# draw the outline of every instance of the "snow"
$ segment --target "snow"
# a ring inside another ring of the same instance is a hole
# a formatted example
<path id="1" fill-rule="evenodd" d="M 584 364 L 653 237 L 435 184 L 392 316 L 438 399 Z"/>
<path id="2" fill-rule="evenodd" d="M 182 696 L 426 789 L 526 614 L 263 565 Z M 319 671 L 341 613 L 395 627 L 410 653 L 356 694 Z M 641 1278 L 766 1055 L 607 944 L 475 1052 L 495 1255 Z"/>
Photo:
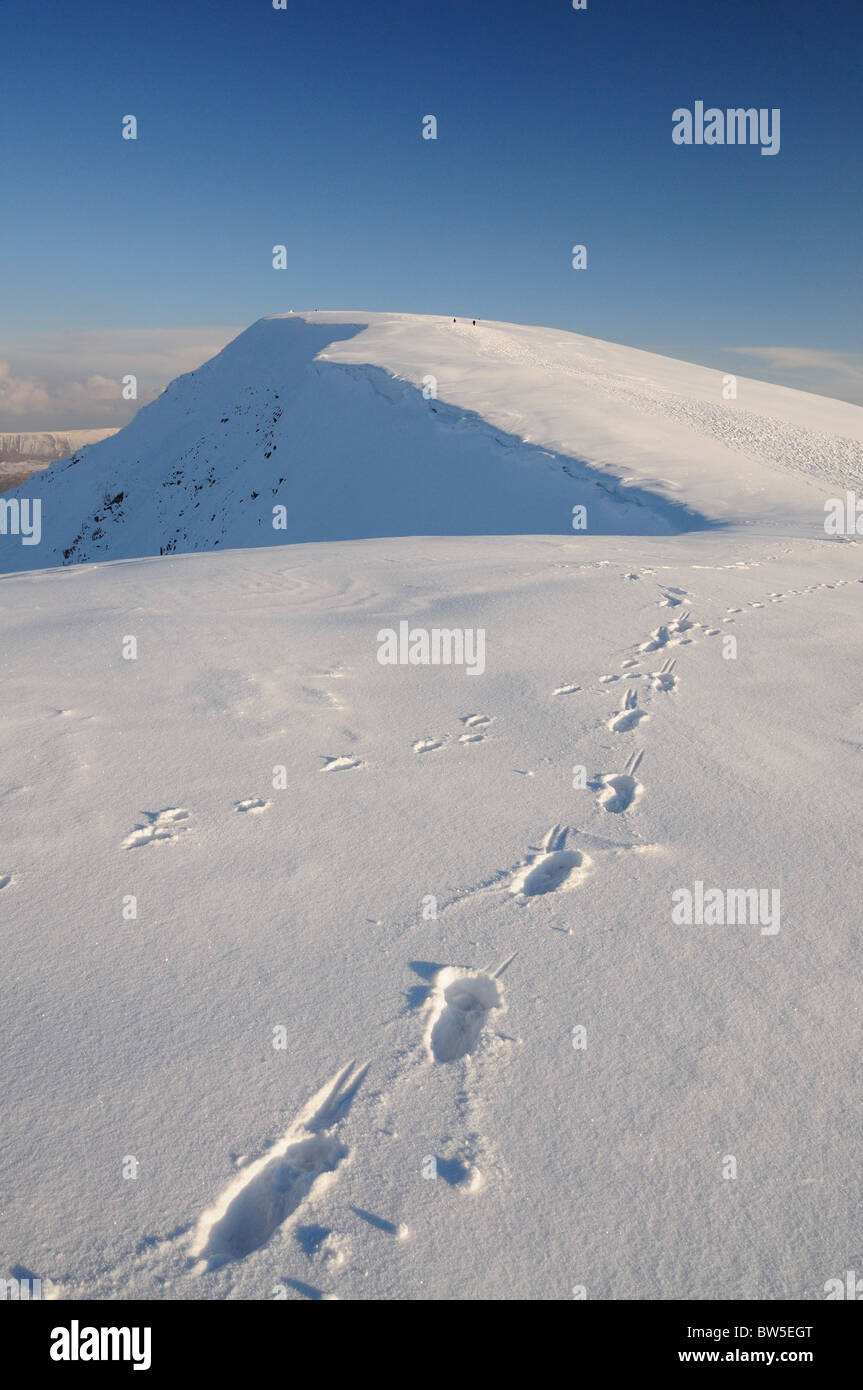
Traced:
<path id="1" fill-rule="evenodd" d="M 36 463 L 51 462 L 70 453 L 111 436 L 118 432 L 114 427 L 88 430 L 74 430 L 58 432 L 0 433 L 0 462 L 23 462 L 32 460 Z"/>
<path id="2" fill-rule="evenodd" d="M 707 369 L 553 330 L 502 324 L 464 324 L 422 316 L 321 313 L 262 319 L 196 372 L 180 378 L 120 432 L 81 455 L 57 463 L 9 497 L 39 497 L 47 540 L 39 547 L 3 545 L 5 569 L 224 548 L 404 535 L 562 534 L 572 530 L 573 505 L 586 505 L 590 534 L 662 534 L 732 524 L 823 536 L 825 490 L 840 476 L 863 491 L 863 412 L 859 407 L 738 377 L 736 400 L 723 400 L 723 376 Z M 274 530 L 275 507 L 284 507 L 283 528 Z"/>
<path id="3" fill-rule="evenodd" d="M 860 1045 L 859 918 L 851 874 L 860 834 L 859 543 L 825 538 L 822 503 L 856 484 L 863 409 L 739 379 L 737 402 L 723 402 L 715 372 L 557 331 L 389 315 L 327 314 L 264 320 L 71 468 L 50 469 L 41 547 L 1 537 L 0 630 L 7 693 L 2 734 L 0 904 L 4 941 L 3 1270 L 33 1270 L 59 1298 L 571 1299 L 815 1297 L 861 1258 L 853 1174 L 860 1127 L 853 1102 Z M 695 887 L 781 891 L 781 926 L 674 924 L 672 894 Z M 379 633 L 410 628 L 485 631 L 485 667 L 381 664 Z M 282 412 L 270 436 L 289 457 L 288 531 L 269 533 L 247 494 L 275 484 L 256 438 L 278 390 Z M 67 565 L 61 555 L 109 490 L 125 494 L 100 539 L 88 534 Z M 188 519 L 195 484 L 212 469 L 218 528 Z M 571 506 L 588 502 L 588 532 L 571 531 Z M 439 377 L 438 402 L 416 390 L 429 372 Z M 160 481 L 183 470 L 168 500 Z"/>
<path id="4" fill-rule="evenodd" d="M 25 481 L 28 476 L 55 461 L 115 434 L 117 429 L 76 430 L 56 432 L 0 433 L 0 490 L 10 489 Z"/>

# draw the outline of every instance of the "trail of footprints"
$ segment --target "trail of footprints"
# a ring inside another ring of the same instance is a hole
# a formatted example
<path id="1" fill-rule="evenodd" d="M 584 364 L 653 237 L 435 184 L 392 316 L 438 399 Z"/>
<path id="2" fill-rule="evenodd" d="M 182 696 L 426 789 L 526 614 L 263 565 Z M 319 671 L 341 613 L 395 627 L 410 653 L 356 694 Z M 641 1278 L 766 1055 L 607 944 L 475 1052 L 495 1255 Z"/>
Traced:
<path id="1" fill-rule="evenodd" d="M 156 844 L 176 841 L 189 830 L 190 812 L 184 808 L 170 807 L 158 811 L 142 812 L 144 820 L 132 830 L 122 842 L 121 847 L 128 850 Z M 260 797 L 250 797 L 234 803 L 234 812 L 244 814 L 260 814 L 269 808 L 272 803 Z M 6 885 L 0 876 L 0 889 Z"/>
<path id="2" fill-rule="evenodd" d="M 677 691 L 679 679 L 675 672 L 677 657 L 667 656 L 659 668 L 650 673 L 639 670 L 639 657 L 663 651 L 669 647 L 690 644 L 697 629 L 701 629 L 706 637 L 718 635 L 719 630 L 692 621 L 691 610 L 682 606 L 690 596 L 685 589 L 669 586 L 660 586 L 659 607 L 682 610 L 677 617 L 653 629 L 646 640 L 637 645 L 638 657 L 628 657 L 620 664 L 625 680 L 636 682 L 643 681 L 654 694 L 667 694 Z M 620 814 L 635 806 L 645 789 L 635 776 L 644 756 L 644 749 L 630 754 L 622 772 L 598 774 L 592 785 L 599 793 L 599 803 L 606 812 Z M 626 691 L 619 709 L 607 722 L 607 729 L 616 734 L 629 733 L 650 717 L 649 713 L 639 707 L 637 687 L 632 684 Z M 600 677 L 600 683 L 607 684 L 621 679 L 619 675 L 610 674 Z"/>
<path id="3" fill-rule="evenodd" d="M 366 1076 L 369 1064 L 348 1064 L 309 1100 L 282 1136 L 257 1159 L 244 1164 L 194 1226 L 188 1245 L 188 1263 L 192 1274 L 200 1276 L 242 1259 L 267 1245 L 279 1229 L 313 1197 L 321 1194 L 335 1181 L 338 1170 L 351 1158 L 350 1150 L 342 1132 L 343 1123 Z M 506 1008 L 500 978 L 515 957 L 511 956 L 494 971 L 474 971 L 450 966 L 437 971 L 426 999 L 423 1043 L 428 1059 L 435 1064 L 453 1064 L 477 1051 L 490 1018 Z M 453 1186 L 470 1176 L 469 1190 L 475 1190 L 481 1179 L 472 1162 L 456 1159 L 447 1161 L 454 1172 L 448 1180 Z M 372 1223 L 404 1239 L 409 1230 L 381 1220 Z"/>
<path id="4" fill-rule="evenodd" d="M 350 1151 L 341 1127 L 366 1076 L 369 1064 L 348 1064 L 309 1100 L 282 1136 L 257 1159 L 244 1164 L 194 1226 L 188 1245 L 188 1263 L 193 1275 L 205 1274 L 242 1259 L 267 1245 L 279 1229 L 313 1197 L 321 1194 L 335 1181 L 338 1169 L 350 1159 Z M 473 1054 L 479 1047 L 490 1017 L 506 1008 L 500 978 L 515 957 L 511 956 L 494 971 L 474 971 L 450 966 L 437 971 L 426 998 L 423 1043 L 427 1058 L 434 1064 L 453 1064 Z M 454 1186 L 470 1175 L 469 1190 L 475 1190 L 479 1177 L 471 1162 L 449 1160 L 456 1173 L 449 1180 Z M 382 1221 L 373 1223 L 404 1239 L 407 1228 Z"/>
<path id="5" fill-rule="evenodd" d="M 309 1101 L 281 1137 L 258 1158 L 245 1164 L 198 1219 L 187 1245 L 188 1266 L 193 1275 L 203 1275 L 243 1259 L 267 1245 L 280 1229 L 311 1200 L 328 1189 L 351 1154 L 341 1127 L 365 1078 L 369 1064 L 348 1064 Z M 446 1067 L 466 1060 L 478 1051 L 494 1020 L 506 1007 L 501 978 L 516 956 L 512 956 L 490 971 L 449 966 L 436 970 L 424 1001 L 423 1049 L 429 1062 Z M 517 867 L 507 873 L 507 891 L 527 898 L 572 886 L 589 863 L 588 857 L 566 847 L 568 827 L 554 826 Z M 476 1165 L 477 1135 L 467 1135 L 455 1157 L 437 1160 L 446 1183 L 474 1193 L 484 1180 Z M 382 1221 L 372 1223 L 404 1239 L 409 1233 L 406 1227 Z"/>
<path id="6" fill-rule="evenodd" d="M 699 631 L 705 638 L 718 636 L 722 628 L 692 621 L 691 609 L 683 606 L 690 597 L 686 589 L 660 584 L 659 607 L 680 611 L 676 617 L 655 627 L 645 640 L 636 646 L 637 655 L 625 658 L 621 663 L 621 674 L 609 673 L 599 677 L 599 684 L 608 685 L 621 681 L 645 683 L 651 694 L 670 694 L 678 690 L 679 679 L 675 672 L 677 657 L 668 656 L 657 670 L 646 672 L 639 669 L 639 661 L 645 656 L 676 646 L 691 644 Z M 598 794 L 599 805 L 607 812 L 619 814 L 628 810 L 638 802 L 645 791 L 635 774 L 643 758 L 642 750 L 630 755 L 622 772 L 597 774 L 590 785 Z M 651 715 L 639 705 L 637 686 L 633 684 L 628 687 L 618 708 L 605 723 L 608 730 L 617 735 L 629 734 Z M 775 591 L 768 595 L 769 603 L 778 603 L 790 597 L 843 586 L 852 581 L 841 579 L 832 583 L 824 582 L 785 592 Z M 728 607 L 720 623 L 730 624 L 747 609 L 740 605 Z M 566 683 L 555 688 L 551 694 L 555 697 L 577 693 L 581 688 L 577 683 Z M 766 605 L 757 599 L 747 603 L 748 610 L 764 609 Z M 630 573 L 625 578 L 634 579 L 640 577 Z"/>
<path id="7" fill-rule="evenodd" d="M 256 1160 L 246 1163 L 199 1218 L 188 1242 L 188 1264 L 194 1276 L 206 1274 L 243 1259 L 267 1245 L 283 1225 L 333 1183 L 352 1155 L 341 1128 L 369 1068 L 352 1063 L 337 1073 L 304 1107 L 282 1136 Z M 465 1061 L 478 1052 L 506 1005 L 501 977 L 516 958 L 514 953 L 494 970 L 478 970 L 448 965 L 436 971 L 424 1001 L 423 1047 L 429 1063 L 448 1067 Z M 515 868 L 504 872 L 498 887 L 524 901 L 577 886 L 592 863 L 585 853 L 566 846 L 570 827 L 555 825 Z M 484 1180 L 477 1166 L 476 1148 L 482 1146 L 479 1135 L 467 1134 L 455 1157 L 437 1160 L 446 1184 L 474 1193 Z M 633 796 L 639 756 L 629 762 L 628 783 L 611 789 L 614 796 Z M 409 1231 L 381 1220 L 372 1223 L 404 1239 Z M 335 1242 L 336 1264 L 344 1258 Z M 502 1042 L 513 1041 L 497 1033 Z"/>
<path id="8" fill-rule="evenodd" d="M 200 1276 L 245 1258 L 268 1244 L 278 1230 L 310 1200 L 324 1192 L 336 1179 L 338 1171 L 352 1156 L 341 1127 L 368 1072 L 369 1064 L 348 1064 L 309 1100 L 282 1136 L 258 1158 L 245 1164 L 196 1222 L 187 1246 L 190 1273 Z M 500 978 L 515 957 L 511 957 L 489 972 L 447 966 L 436 973 L 426 998 L 423 1043 L 427 1058 L 434 1064 L 450 1065 L 471 1056 L 479 1047 L 491 1017 L 506 1009 Z M 470 1177 L 466 1190 L 475 1190 L 482 1180 L 471 1159 L 460 1158 L 443 1161 L 453 1171 L 446 1181 L 457 1186 Z M 403 1239 L 410 1233 L 406 1227 L 375 1219 L 371 1223 Z M 336 1243 L 334 1264 L 344 1260 Z M 327 1233 L 332 1245 L 333 1231 Z"/>
<path id="9" fill-rule="evenodd" d="M 493 721 L 493 716 L 477 714 L 470 714 L 460 718 L 463 729 L 457 740 L 460 744 L 472 744 L 484 741 L 488 728 Z M 416 740 L 412 746 L 412 751 L 416 754 L 425 754 L 437 751 L 445 747 L 452 740 L 448 734 L 440 737 L 427 737 Z"/>
<path id="10" fill-rule="evenodd" d="M 340 1129 L 365 1077 L 369 1065 L 350 1064 L 338 1072 L 303 1108 L 285 1133 L 259 1158 L 245 1165 L 194 1226 L 187 1253 L 194 1274 L 201 1274 L 246 1257 L 267 1244 L 284 1223 L 334 1180 L 351 1155 Z M 430 1063 L 448 1066 L 465 1061 L 478 1051 L 495 1017 L 506 1009 L 501 977 L 516 956 L 512 956 L 496 969 L 487 971 L 450 966 L 437 970 L 425 999 L 424 1051 Z M 579 886 L 593 864 L 585 852 L 567 846 L 570 827 L 555 824 L 515 867 L 494 875 L 491 881 L 454 898 L 445 908 L 482 893 L 502 891 L 522 902 Z M 630 753 L 622 772 L 598 774 L 593 783 L 601 807 L 610 814 L 623 814 L 637 803 L 645 791 L 637 776 L 645 753 L 641 750 Z M 148 813 L 123 843 L 128 849 L 177 838 L 188 829 L 189 812 L 179 807 Z M 646 654 L 689 639 L 685 635 L 698 625 L 707 636 L 720 631 L 691 623 L 688 610 L 677 619 L 654 630 L 638 650 Z M 631 672 L 637 661 L 629 657 L 621 664 L 630 679 L 644 679 L 655 693 L 668 694 L 677 690 L 676 659 L 669 657 L 654 673 Z M 613 733 L 628 733 L 649 715 L 638 707 L 636 688 L 630 687 L 608 727 Z M 462 717 L 461 742 L 480 741 L 492 718 L 475 714 Z M 456 1176 L 447 1179 L 452 1185 L 471 1175 L 467 1190 L 476 1190 L 478 1176 L 471 1163 L 461 1158 L 448 1161 Z M 688 596 L 683 589 L 662 588 L 661 607 L 678 608 Z M 235 812 L 262 813 L 271 803 L 254 796 L 235 803 Z M 415 754 L 437 751 L 448 739 L 419 739 L 413 746 Z M 323 771 L 360 767 L 361 760 L 327 758 Z M 344 1261 L 344 1254 L 331 1231 L 325 1234 L 334 1266 Z M 407 1228 L 376 1220 L 371 1223 L 403 1238 Z M 577 693 L 581 687 L 567 683 L 554 690 L 555 697 Z M 723 621 L 732 622 L 743 609 L 731 607 Z M 789 591 L 796 594 L 834 585 L 825 584 Z M 1 874 L 0 891 L 12 881 L 12 875 Z M 771 603 L 783 600 L 786 594 L 770 594 Z M 606 676 L 600 681 L 607 684 L 621 677 Z"/>

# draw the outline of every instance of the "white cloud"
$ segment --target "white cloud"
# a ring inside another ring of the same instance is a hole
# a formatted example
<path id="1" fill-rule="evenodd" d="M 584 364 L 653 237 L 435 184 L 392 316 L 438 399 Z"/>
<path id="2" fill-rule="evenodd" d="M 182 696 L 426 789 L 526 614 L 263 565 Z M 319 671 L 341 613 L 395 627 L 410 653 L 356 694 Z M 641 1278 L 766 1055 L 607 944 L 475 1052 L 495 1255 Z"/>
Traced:
<path id="1" fill-rule="evenodd" d="M 50 395 L 43 385 L 35 378 L 19 377 L 12 375 L 8 361 L 0 359 L 0 423 L 5 417 L 43 409 L 50 403 Z"/>
<path id="2" fill-rule="evenodd" d="M 725 347 L 723 350 L 749 359 L 771 373 L 771 379 L 779 379 L 779 384 L 789 385 L 812 392 L 834 396 L 863 405 L 863 354 L 836 352 L 830 350 L 798 347 L 760 346 Z"/>
<path id="3" fill-rule="evenodd" d="M 0 433 L 120 426 L 128 422 L 140 407 L 156 397 L 172 379 L 203 364 L 242 330 L 235 327 L 212 326 L 195 328 L 64 331 L 36 333 L 19 336 L 13 343 L 0 340 Z M 138 400 L 133 402 L 122 399 L 122 377 L 131 374 L 138 378 Z"/>

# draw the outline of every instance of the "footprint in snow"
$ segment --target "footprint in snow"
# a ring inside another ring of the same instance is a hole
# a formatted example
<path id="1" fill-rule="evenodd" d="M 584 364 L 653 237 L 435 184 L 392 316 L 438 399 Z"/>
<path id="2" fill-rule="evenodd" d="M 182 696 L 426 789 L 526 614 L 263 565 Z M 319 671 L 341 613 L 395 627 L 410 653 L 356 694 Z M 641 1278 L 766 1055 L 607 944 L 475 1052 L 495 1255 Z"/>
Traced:
<path id="1" fill-rule="evenodd" d="M 669 631 L 673 634 L 678 634 L 683 633 L 692 629 L 696 626 L 691 620 L 691 615 L 690 611 L 685 611 L 681 616 L 669 625 Z"/>
<path id="2" fill-rule="evenodd" d="M 422 754 L 437 750 L 443 747 L 445 739 L 422 739 L 415 742 L 412 746 L 412 751 L 417 754 Z"/>
<path id="3" fill-rule="evenodd" d="M 136 827 L 121 844 L 123 848 L 130 849 L 158 842 L 175 841 L 189 829 L 183 822 L 189 819 L 189 812 L 182 808 L 167 808 L 157 812 L 144 812 L 145 823 Z"/>
<path id="4" fill-rule="evenodd" d="M 472 1054 L 480 1043 L 485 1025 L 490 1014 L 505 1007 L 503 994 L 498 979 L 513 957 L 493 973 L 473 972 L 448 966 L 437 974 L 429 1003 L 430 1009 L 426 1032 L 426 1048 L 436 1062 L 450 1063 Z"/>
<path id="5" fill-rule="evenodd" d="M 675 607 L 681 605 L 686 597 L 689 597 L 684 590 L 668 586 L 664 587 L 660 586 L 660 592 L 663 594 L 659 604 L 660 607 Z"/>
<path id="6" fill-rule="evenodd" d="M 459 737 L 459 743 L 477 743 L 483 741 L 488 727 L 494 721 L 492 716 L 474 714 L 461 717 L 460 721 L 466 729 Z"/>
<path id="7" fill-rule="evenodd" d="M 325 1184 L 349 1155 L 349 1149 L 339 1136 L 339 1127 L 361 1084 L 368 1067 L 350 1065 L 337 1074 L 304 1108 L 289 1130 L 260 1158 L 246 1165 L 198 1221 L 188 1253 L 196 1260 L 193 1273 L 200 1274 L 240 1259 L 267 1244 L 278 1228 L 305 1202 L 314 1189 Z"/>
<path id="8" fill-rule="evenodd" d="M 602 775 L 600 779 L 601 788 L 599 800 L 605 811 L 613 813 L 621 813 L 625 811 L 639 799 L 643 793 L 643 786 L 636 780 L 635 775 L 643 756 L 643 750 L 630 756 L 627 762 L 623 773 Z"/>
<path id="9" fill-rule="evenodd" d="M 679 618 L 666 625 L 661 625 L 651 632 L 647 641 L 641 644 L 638 649 L 642 652 L 649 652 L 661 649 L 671 643 L 689 641 L 682 636 L 696 625 L 690 620 L 690 615 L 688 611 L 681 614 Z"/>
<path id="10" fill-rule="evenodd" d="M 653 673 L 648 677 L 654 689 L 660 692 L 670 692 L 678 685 L 678 678 L 674 676 L 673 671 L 676 664 L 676 658 L 668 658 L 659 670 Z"/>
<path id="11" fill-rule="evenodd" d="M 532 849 L 524 863 L 515 870 L 509 884 L 510 893 L 528 897 L 542 895 L 562 889 L 569 890 L 582 881 L 591 862 L 587 856 L 577 851 L 564 848 L 569 828 L 557 825 L 546 833 L 540 849 Z"/>
<path id="12" fill-rule="evenodd" d="M 462 717 L 461 721 L 466 730 L 459 737 L 459 743 L 477 743 L 483 741 L 488 727 L 493 721 L 493 717 L 482 715 L 473 715 Z"/>
<path id="13" fill-rule="evenodd" d="M 640 720 L 650 718 L 646 712 L 637 708 L 637 692 L 635 688 L 630 688 L 626 694 L 620 711 L 609 720 L 607 726 L 610 731 L 617 733 L 626 732 L 637 726 Z"/>
<path id="14" fill-rule="evenodd" d="M 318 771 L 327 772 L 349 770 L 360 768 L 366 765 L 363 760 L 350 758 L 346 756 L 340 756 L 338 757 L 325 757 L 325 765 Z"/>
<path id="15" fill-rule="evenodd" d="M 256 797 L 251 798 L 235 803 L 235 811 L 241 813 L 261 813 L 271 805 L 270 801 Z"/>

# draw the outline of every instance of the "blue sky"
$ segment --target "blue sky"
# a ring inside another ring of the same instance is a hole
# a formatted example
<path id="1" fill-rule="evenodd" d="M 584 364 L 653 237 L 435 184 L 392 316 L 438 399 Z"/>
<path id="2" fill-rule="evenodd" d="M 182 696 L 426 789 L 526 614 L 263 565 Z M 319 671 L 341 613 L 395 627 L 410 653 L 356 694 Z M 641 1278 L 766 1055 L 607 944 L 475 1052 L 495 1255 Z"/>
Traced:
<path id="1" fill-rule="evenodd" d="M 149 351 L 154 383 L 211 335 L 214 346 L 261 315 L 293 308 L 355 308 L 453 314 L 553 325 L 863 402 L 860 132 L 863 127 L 863 9 L 856 0 L 730 0 L 702 6 L 690 0 L 592 0 L 577 13 L 569 0 L 439 0 L 423 5 L 293 0 L 277 12 L 269 0 L 194 0 L 52 6 L 7 0 L 0 15 L 4 78 L 0 176 L 5 212 L 0 229 L 0 430 L 85 424 L 89 379 L 100 425 L 114 409 L 107 383 Z M 781 108 L 781 151 L 773 158 L 750 146 L 677 146 L 671 141 L 672 111 L 701 99 L 708 105 Z M 122 116 L 138 117 L 139 140 L 121 140 Z M 287 245 L 288 270 L 272 270 L 271 247 Z M 588 269 L 570 267 L 574 243 L 588 246 Z M 438 117 L 438 140 L 420 138 L 425 114 Z M 20 389 L 23 381 L 42 382 L 44 395 Z M 84 387 L 76 401 L 65 390 L 73 379 Z"/>

